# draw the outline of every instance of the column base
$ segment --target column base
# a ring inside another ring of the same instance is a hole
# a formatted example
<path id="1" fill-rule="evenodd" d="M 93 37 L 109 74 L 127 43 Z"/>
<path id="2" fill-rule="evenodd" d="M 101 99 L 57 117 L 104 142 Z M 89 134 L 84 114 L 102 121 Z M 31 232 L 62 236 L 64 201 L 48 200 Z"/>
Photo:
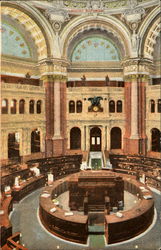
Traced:
<path id="1" fill-rule="evenodd" d="M 138 139 L 124 138 L 124 153 L 129 154 L 144 154 L 145 156 L 146 152 L 146 139 Z"/>
<path id="2" fill-rule="evenodd" d="M 51 139 L 46 139 L 45 153 L 45 156 L 48 157 L 52 157 L 53 155 L 53 140 Z"/>
<path id="3" fill-rule="evenodd" d="M 60 138 L 62 139 L 54 139 L 53 142 L 53 154 L 54 156 L 59 155 L 63 155 L 64 153 L 64 139 Z"/>

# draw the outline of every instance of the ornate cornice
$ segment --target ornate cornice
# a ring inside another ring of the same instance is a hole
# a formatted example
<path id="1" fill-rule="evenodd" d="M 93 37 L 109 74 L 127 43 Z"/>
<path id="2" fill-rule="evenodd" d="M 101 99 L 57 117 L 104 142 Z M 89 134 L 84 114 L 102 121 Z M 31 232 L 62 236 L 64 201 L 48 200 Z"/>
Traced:
<path id="1" fill-rule="evenodd" d="M 124 80 L 126 81 L 130 81 L 130 82 L 134 80 L 142 80 L 140 81 L 145 82 L 150 81 L 150 79 L 149 75 L 141 74 L 132 74 L 124 76 Z"/>
<path id="2" fill-rule="evenodd" d="M 124 69 L 124 74 L 125 78 L 126 76 L 135 75 L 145 75 L 149 76 L 150 74 L 153 70 L 153 66 L 152 61 L 144 58 L 132 58 L 134 59 L 129 59 L 122 61 L 122 65 Z"/>
<path id="3" fill-rule="evenodd" d="M 63 81 L 67 81 L 68 77 L 67 79 L 67 76 L 61 75 L 57 75 L 53 73 L 52 75 L 45 75 L 41 77 L 41 81 L 42 80 L 45 82 L 54 82 L 56 80 Z"/>

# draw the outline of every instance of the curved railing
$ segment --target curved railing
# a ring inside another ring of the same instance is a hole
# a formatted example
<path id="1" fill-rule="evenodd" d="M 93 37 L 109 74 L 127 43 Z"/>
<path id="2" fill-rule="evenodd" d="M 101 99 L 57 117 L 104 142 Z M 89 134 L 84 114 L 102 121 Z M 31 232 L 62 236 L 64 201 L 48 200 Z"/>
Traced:
<path id="1" fill-rule="evenodd" d="M 143 184 L 137 181 L 135 177 L 131 177 L 128 175 L 113 173 L 114 175 L 123 177 L 124 183 L 124 189 L 129 192 L 135 195 L 139 198 L 139 202 L 131 209 L 126 211 L 121 211 L 121 218 L 115 214 L 105 215 L 105 234 L 108 244 L 126 240 L 131 238 L 139 234 L 147 229 L 152 222 L 154 213 L 154 202 L 152 192 Z M 67 216 L 65 211 L 52 202 L 56 197 L 68 190 L 68 181 L 72 175 L 67 177 L 60 180 L 55 181 L 52 185 L 44 188 L 43 192 L 40 197 L 39 205 L 40 209 L 39 214 L 40 214 L 40 218 L 44 226 L 52 233 L 64 239 L 71 241 L 82 243 L 86 243 L 88 236 L 88 216 L 76 214 Z M 79 178 L 78 177 L 80 173 L 75 174 L 75 178 Z"/>

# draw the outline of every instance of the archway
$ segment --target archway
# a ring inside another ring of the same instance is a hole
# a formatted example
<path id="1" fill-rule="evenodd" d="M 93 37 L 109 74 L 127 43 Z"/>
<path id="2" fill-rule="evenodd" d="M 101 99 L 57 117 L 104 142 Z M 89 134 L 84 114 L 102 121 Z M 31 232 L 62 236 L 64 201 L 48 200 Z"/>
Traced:
<path id="1" fill-rule="evenodd" d="M 70 149 L 81 149 L 81 130 L 77 127 L 73 127 L 70 132 Z"/>
<path id="2" fill-rule="evenodd" d="M 14 158 L 16 158 L 20 156 L 19 147 L 19 143 L 20 139 L 19 137 L 19 133 L 9 133 L 8 136 L 8 157 L 9 159 Z"/>
<path id="3" fill-rule="evenodd" d="M 97 127 L 93 127 L 90 131 L 90 151 L 101 151 L 101 142 L 102 144 L 101 140 L 102 142 L 101 133 L 101 129 Z"/>
<path id="4" fill-rule="evenodd" d="M 33 132 L 32 130 L 31 137 L 31 153 L 41 152 L 40 151 L 40 130 L 39 132 L 36 128 Z"/>
<path id="5" fill-rule="evenodd" d="M 151 150 L 155 152 L 161 152 L 161 144 L 160 146 L 161 133 L 157 128 L 153 128 L 151 131 Z"/>
<path id="6" fill-rule="evenodd" d="M 113 127 L 111 130 L 111 137 L 110 135 L 111 141 L 111 149 L 121 149 L 121 129 L 118 127 Z"/>

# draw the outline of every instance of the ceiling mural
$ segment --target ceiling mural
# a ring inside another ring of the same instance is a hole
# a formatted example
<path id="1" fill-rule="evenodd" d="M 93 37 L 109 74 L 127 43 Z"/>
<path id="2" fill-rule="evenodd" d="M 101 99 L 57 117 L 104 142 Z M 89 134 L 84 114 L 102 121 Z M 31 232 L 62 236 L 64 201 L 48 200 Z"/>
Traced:
<path id="1" fill-rule="evenodd" d="M 75 62 L 88 61 L 119 61 L 120 59 L 119 53 L 118 52 L 115 46 L 108 40 L 104 38 L 100 37 L 88 37 L 80 42 L 75 48 L 73 52 L 71 57 L 71 61 Z"/>
<path id="2" fill-rule="evenodd" d="M 13 27 L 10 25 L 6 23 L 3 23 L 2 26 L 2 30 L 1 28 L 2 34 L 2 54 L 5 55 L 20 57 L 25 58 L 31 58 L 31 54 L 28 46 L 25 40 L 21 34 Z"/>

